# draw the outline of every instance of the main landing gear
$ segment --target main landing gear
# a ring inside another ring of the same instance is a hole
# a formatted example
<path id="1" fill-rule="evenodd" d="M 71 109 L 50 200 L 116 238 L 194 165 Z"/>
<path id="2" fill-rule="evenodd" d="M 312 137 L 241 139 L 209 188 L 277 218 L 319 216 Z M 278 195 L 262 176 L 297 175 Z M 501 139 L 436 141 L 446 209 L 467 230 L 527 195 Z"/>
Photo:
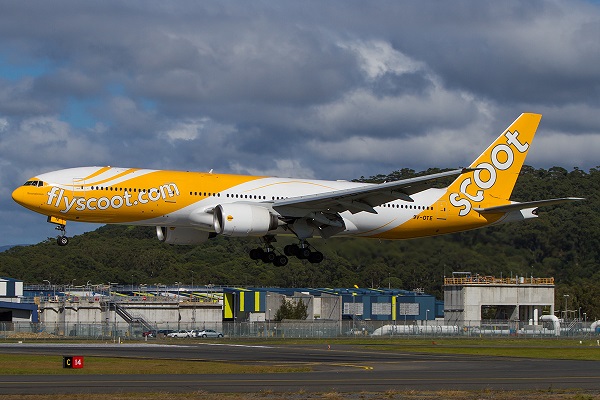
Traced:
<path id="1" fill-rule="evenodd" d="M 263 247 L 253 248 L 249 253 L 251 259 L 256 260 L 261 260 L 266 263 L 272 263 L 276 266 L 285 266 L 289 262 L 288 257 L 294 256 L 301 260 L 307 260 L 311 263 L 319 263 L 323 261 L 324 257 L 322 253 L 318 251 L 311 251 L 310 245 L 305 241 L 303 240 L 298 244 L 285 245 L 284 250 L 284 255 L 278 254 L 272 244 L 276 240 L 274 236 L 266 236 L 262 238 L 264 244 Z"/>
<path id="2" fill-rule="evenodd" d="M 305 259 L 312 263 L 318 263 L 323 262 L 324 256 L 321 252 L 317 251 L 311 251 L 310 246 L 306 241 L 301 241 L 300 244 L 296 244 L 286 245 L 284 248 L 284 253 L 289 256 L 294 256 L 301 260 Z"/>
<path id="3" fill-rule="evenodd" d="M 276 239 L 274 235 L 269 235 L 261 238 L 261 240 L 263 243 L 263 247 L 260 247 L 250 250 L 249 255 L 252 260 L 261 260 L 265 263 L 272 263 L 276 266 L 284 266 L 288 264 L 288 259 L 285 255 L 277 254 L 275 249 L 272 244 Z"/>

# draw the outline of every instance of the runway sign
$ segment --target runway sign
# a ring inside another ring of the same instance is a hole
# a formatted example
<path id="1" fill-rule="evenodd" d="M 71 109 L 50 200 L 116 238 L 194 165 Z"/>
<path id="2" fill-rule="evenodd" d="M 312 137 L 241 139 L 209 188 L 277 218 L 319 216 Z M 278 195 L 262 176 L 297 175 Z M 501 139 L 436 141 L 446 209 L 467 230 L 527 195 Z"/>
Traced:
<path id="1" fill-rule="evenodd" d="M 79 368 L 83 368 L 84 362 L 84 357 L 82 356 L 63 356 L 63 368 L 72 368 L 74 369 Z"/>

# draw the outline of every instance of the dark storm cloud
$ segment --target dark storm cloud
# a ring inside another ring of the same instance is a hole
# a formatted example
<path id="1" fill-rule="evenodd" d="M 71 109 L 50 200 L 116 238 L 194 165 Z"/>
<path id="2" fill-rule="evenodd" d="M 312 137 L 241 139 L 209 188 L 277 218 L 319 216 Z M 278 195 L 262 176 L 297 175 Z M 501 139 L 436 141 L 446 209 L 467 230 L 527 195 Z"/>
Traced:
<path id="1" fill-rule="evenodd" d="M 400 168 L 454 167 L 467 165 L 522 111 L 540 112 L 545 114 L 528 162 L 536 166 L 594 167 L 600 142 L 600 69 L 600 7 L 595 2 L 573 1 L 488 2 L 468 1 L 440 2 L 353 1 L 335 2 L 143 1 L 115 1 L 4 2 L 0 19 L 0 195 L 7 200 L 13 187 L 42 171 L 89 164 L 246 173 L 338 179 L 387 173 Z M 5 226 L 18 224 L 2 213 Z M 16 217 L 26 213 L 12 205 Z"/>

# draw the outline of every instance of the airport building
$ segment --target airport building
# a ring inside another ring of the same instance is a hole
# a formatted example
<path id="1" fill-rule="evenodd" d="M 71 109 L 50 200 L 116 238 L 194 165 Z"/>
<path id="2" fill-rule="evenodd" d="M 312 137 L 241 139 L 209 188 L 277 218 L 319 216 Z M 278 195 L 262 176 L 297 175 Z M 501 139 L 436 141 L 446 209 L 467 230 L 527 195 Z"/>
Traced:
<path id="1" fill-rule="evenodd" d="M 306 307 L 307 321 L 318 321 L 329 326 L 328 330 L 341 330 L 342 321 L 402 321 L 409 323 L 426 319 L 433 320 L 442 316 L 443 304 L 429 294 L 393 289 L 369 289 L 259 288 L 162 286 L 152 287 L 133 287 L 128 286 L 92 287 L 83 291 L 77 288 L 53 288 L 46 286 L 31 287 L 28 291 L 38 308 L 39 321 L 48 326 L 52 326 L 51 333 L 59 335 L 87 335 L 100 336 L 112 331 L 125 332 L 134 335 L 140 332 L 161 329 L 196 329 L 208 328 L 221 330 L 229 323 L 272 323 L 284 300 L 296 303 L 302 301 Z"/>
<path id="2" fill-rule="evenodd" d="M 38 323 L 37 305 L 21 301 L 24 297 L 23 288 L 23 282 L 19 280 L 10 278 L 0 278 L 0 323 L 7 324 L 11 324 L 15 322 L 31 322 Z"/>
<path id="3" fill-rule="evenodd" d="M 453 334 L 483 332 L 491 326 L 495 333 L 513 333 L 524 329 L 539 333 L 543 327 L 559 333 L 558 320 L 554 315 L 554 282 L 552 278 L 498 278 L 467 273 L 455 273 L 452 278 L 444 278 L 444 302 L 420 291 L 410 291 L 388 288 L 284 288 L 187 286 L 180 283 L 175 286 L 160 285 L 154 286 L 114 285 L 61 286 L 52 284 L 24 286 L 22 281 L 6 278 L 0 278 L 0 331 L 10 331 L 19 326 L 57 336 L 114 337 L 139 337 L 144 332 L 166 331 L 184 329 L 214 329 L 233 336 L 291 336 L 304 337 L 318 335 L 334 336 L 342 334 L 378 334 L 446 332 Z M 293 304 L 303 303 L 306 313 L 306 320 L 278 321 L 277 314 L 284 301 Z"/>
<path id="4" fill-rule="evenodd" d="M 490 276 L 473 275 L 468 273 L 454 273 L 452 278 L 444 278 L 444 325 L 453 325 L 462 327 L 471 325 L 475 322 L 485 321 L 497 325 L 503 321 L 514 330 L 519 326 L 538 326 L 539 319 L 544 315 L 554 316 L 554 278 L 517 277 L 501 278 Z"/>

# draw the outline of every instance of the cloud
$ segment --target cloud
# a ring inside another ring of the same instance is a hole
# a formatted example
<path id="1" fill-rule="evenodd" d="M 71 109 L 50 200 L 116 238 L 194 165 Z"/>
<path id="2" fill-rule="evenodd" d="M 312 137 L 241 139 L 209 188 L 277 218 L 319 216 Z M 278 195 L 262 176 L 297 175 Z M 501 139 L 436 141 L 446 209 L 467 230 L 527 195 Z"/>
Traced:
<path id="1" fill-rule="evenodd" d="M 340 2 L 290 2 L 242 4 L 234 0 L 215 3 L 142 1 L 89 3 L 60 0 L 51 3 L 40 1 L 6 3 L 0 16 L 0 169 L 1 195 L 7 200 L 12 187 L 43 171 L 89 164 L 227 172 L 332 179 L 346 179 L 385 173 L 401 168 L 454 167 L 467 164 L 524 110 L 545 114 L 528 162 L 539 168 L 557 165 L 586 169 L 597 166 L 592 149 L 600 135 L 600 50 L 600 7 L 596 2 L 576 1 L 484 2 L 461 0 L 452 3 L 382 2 L 371 4 Z M 20 224 L 13 204 L 0 218 L 9 229 Z"/>

